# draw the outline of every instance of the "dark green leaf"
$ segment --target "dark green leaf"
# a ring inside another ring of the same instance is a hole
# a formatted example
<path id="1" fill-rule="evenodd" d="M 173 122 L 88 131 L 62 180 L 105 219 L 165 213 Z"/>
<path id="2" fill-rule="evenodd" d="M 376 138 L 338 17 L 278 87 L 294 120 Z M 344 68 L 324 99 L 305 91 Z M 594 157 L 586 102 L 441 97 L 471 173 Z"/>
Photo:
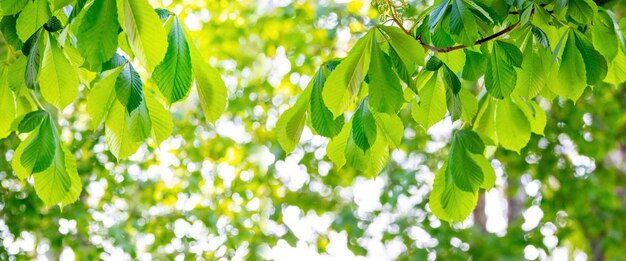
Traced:
<path id="1" fill-rule="evenodd" d="M 21 163 L 29 173 L 37 173 L 46 170 L 51 164 L 54 158 L 56 149 L 59 145 L 59 143 L 57 131 L 51 117 L 49 115 L 44 118 L 37 132 L 30 135 L 36 135 L 30 144 L 27 145 L 20 158 Z"/>
<path id="2" fill-rule="evenodd" d="M 374 40 L 372 43 L 371 52 L 371 58 L 369 70 L 369 103 L 374 111 L 394 114 L 399 111 L 404 103 L 403 90 L 397 75 L 393 72 L 389 73 L 388 70 L 392 67 L 391 63 L 385 53 L 380 48 L 378 43 Z"/>
<path id="3" fill-rule="evenodd" d="M 138 73 L 134 69 L 132 65 L 129 62 L 122 71 L 118 77 L 115 84 L 116 96 L 119 101 L 125 106 L 126 110 L 129 114 L 137 108 L 141 103 L 143 99 L 143 84 Z"/>
<path id="4" fill-rule="evenodd" d="M 164 59 L 154 70 L 153 76 L 158 87 L 167 100 L 169 104 L 174 103 L 183 99 L 187 96 L 191 88 L 192 82 L 192 68 L 189 48 L 177 16 L 173 17 L 173 24 L 168 36 L 168 48 Z"/>
<path id="5" fill-rule="evenodd" d="M 352 118 L 352 130 L 351 134 L 354 139 L 355 144 L 364 151 L 367 151 L 374 143 L 376 139 L 377 132 L 377 128 L 375 119 L 369 110 L 367 103 L 367 99 L 364 99 L 360 104 Z"/>
<path id="6" fill-rule="evenodd" d="M 37 110 L 39 111 L 34 111 L 27 114 L 24 117 L 19 124 L 18 128 L 19 132 L 23 133 L 30 132 L 36 128 L 40 126 L 41 123 L 45 117 L 48 117 L 48 113 L 42 110 Z"/>

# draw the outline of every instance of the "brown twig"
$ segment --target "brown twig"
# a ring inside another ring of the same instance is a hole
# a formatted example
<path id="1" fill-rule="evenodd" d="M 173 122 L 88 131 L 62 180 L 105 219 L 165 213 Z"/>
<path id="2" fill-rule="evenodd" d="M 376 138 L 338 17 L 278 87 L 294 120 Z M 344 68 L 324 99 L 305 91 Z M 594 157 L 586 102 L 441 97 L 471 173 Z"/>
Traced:
<path id="1" fill-rule="evenodd" d="M 410 35 L 410 32 L 405 28 L 404 27 L 401 21 L 400 21 L 396 12 L 395 6 L 393 5 L 392 0 L 387 0 L 387 2 L 389 6 L 392 18 L 393 21 L 408 35 Z"/>
<path id="2" fill-rule="evenodd" d="M 464 45 L 460 45 L 448 47 L 443 48 L 434 46 L 427 44 L 422 41 L 421 37 L 417 37 L 416 40 L 418 40 L 423 47 L 432 51 L 437 52 L 445 53 L 456 50 L 463 49 L 469 47 L 469 46 Z M 479 45 L 499 37 L 511 31 L 517 27 L 521 23 L 517 22 L 508 27 L 494 34 L 487 37 L 481 39 L 475 42 L 474 45 Z"/>

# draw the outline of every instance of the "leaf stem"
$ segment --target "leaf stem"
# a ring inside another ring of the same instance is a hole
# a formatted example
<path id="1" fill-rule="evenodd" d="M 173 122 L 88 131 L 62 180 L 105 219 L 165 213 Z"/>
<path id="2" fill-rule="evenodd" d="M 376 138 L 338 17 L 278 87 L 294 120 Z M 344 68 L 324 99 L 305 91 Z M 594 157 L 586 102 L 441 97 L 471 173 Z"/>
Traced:
<path id="1" fill-rule="evenodd" d="M 399 19 L 395 7 L 392 2 L 392 0 L 387 0 L 390 10 L 392 19 L 407 35 L 411 35 L 409 31 L 404 27 L 402 23 Z"/>
<path id="2" fill-rule="evenodd" d="M 34 91 L 31 91 L 30 93 L 32 97 L 38 108 L 40 108 L 40 109 L 45 111 L 45 108 L 44 107 L 40 102 L 37 97 Z"/>

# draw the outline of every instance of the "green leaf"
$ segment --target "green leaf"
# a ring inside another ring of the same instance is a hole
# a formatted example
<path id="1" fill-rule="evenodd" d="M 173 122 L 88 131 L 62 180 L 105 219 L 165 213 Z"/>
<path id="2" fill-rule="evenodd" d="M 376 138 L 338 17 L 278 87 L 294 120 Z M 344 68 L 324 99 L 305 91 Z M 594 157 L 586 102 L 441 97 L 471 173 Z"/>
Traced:
<path id="1" fill-rule="evenodd" d="M 42 66 L 39 76 L 39 84 L 41 88 L 41 93 L 47 102 L 62 110 L 74 101 L 78 94 L 79 77 L 77 72 L 74 67 L 65 56 L 62 50 L 58 45 L 56 39 L 50 34 L 46 41 L 46 45 L 42 62 Z"/>
<path id="2" fill-rule="evenodd" d="M 143 141 L 152 135 L 152 124 L 151 120 L 144 95 L 144 100 L 140 104 L 137 109 L 132 112 L 127 119 L 127 123 L 132 137 L 135 141 Z"/>
<path id="3" fill-rule="evenodd" d="M 375 30 L 370 30 L 366 35 L 359 40 L 349 53 L 329 76 L 324 86 L 322 95 L 324 102 L 335 118 L 342 114 L 353 102 L 359 92 L 360 87 L 368 72 L 370 61 L 370 53 L 372 41 L 374 41 Z"/>
<path id="4" fill-rule="evenodd" d="M 458 94 L 461 88 L 461 84 L 456 74 L 450 70 L 447 66 L 443 66 L 443 77 L 439 78 L 438 77 L 438 81 L 443 81 L 446 91 L 446 105 L 449 112 L 452 118 L 452 121 L 455 121 L 461 118 L 462 114 L 462 108 L 460 98 Z"/>
<path id="5" fill-rule="evenodd" d="M 523 111 L 513 102 L 511 98 L 505 98 L 507 99 L 497 101 L 495 121 L 497 137 L 501 146 L 506 149 L 517 152 L 519 154 L 522 148 L 526 146 L 530 139 L 531 133 L 531 125 Z"/>
<path id="6" fill-rule="evenodd" d="M 37 130 L 30 135 L 35 135 L 32 141 L 26 146 L 22 155 L 20 155 L 20 159 L 21 163 L 30 175 L 31 174 L 41 172 L 47 169 L 52 163 L 55 156 L 55 152 L 59 144 L 58 134 L 51 117 L 45 117 Z"/>
<path id="7" fill-rule="evenodd" d="M 498 140 L 496 134 L 495 116 L 496 106 L 493 98 L 489 96 L 485 96 L 479 106 L 478 112 L 474 122 L 472 126 L 474 131 L 488 144 L 494 146 L 498 144 Z"/>
<path id="8" fill-rule="evenodd" d="M 8 69 L 7 82 L 10 89 L 14 92 L 18 92 L 22 88 L 26 86 L 25 82 L 25 78 L 27 62 L 27 58 L 25 56 L 21 56 L 11 64 Z"/>
<path id="9" fill-rule="evenodd" d="M 376 139 L 377 133 L 377 129 L 376 122 L 373 116 L 368 107 L 366 98 L 360 104 L 352 118 L 352 128 L 351 137 L 353 137 L 355 144 L 364 151 L 367 151 L 374 143 Z"/>
<path id="10" fill-rule="evenodd" d="M 76 160 L 73 155 L 65 146 L 61 146 L 62 149 L 65 156 L 65 165 L 67 173 L 69 176 L 71 184 L 69 191 L 65 196 L 61 202 L 61 208 L 74 202 L 78 199 L 82 191 L 82 181 L 77 171 Z"/>
<path id="11" fill-rule="evenodd" d="M 15 98 L 9 86 L 8 79 L 8 74 L 9 70 L 8 66 L 3 66 L 0 72 L 0 115 L 3 115 L 0 118 L 0 139 L 4 138 L 11 133 L 11 125 L 17 116 Z"/>
<path id="12" fill-rule="evenodd" d="M 583 93 L 587 85 L 586 75 L 583 57 L 576 47 L 574 33 L 570 31 L 569 36 L 564 47 L 560 63 L 560 67 L 555 81 L 548 85 L 551 91 L 560 96 L 576 101 Z"/>
<path id="13" fill-rule="evenodd" d="M 52 15 L 47 0 L 35 0 L 31 1 L 28 1 L 28 3 L 21 12 L 16 22 L 16 27 L 17 33 L 21 40 L 25 42 L 29 38 L 38 30 L 49 20 Z"/>
<path id="14" fill-rule="evenodd" d="M 478 27 L 476 23 L 476 19 L 472 13 L 465 5 L 462 0 L 454 0 L 452 3 L 449 22 L 449 32 L 457 42 L 468 46 L 473 45 L 480 35 L 478 33 Z"/>
<path id="15" fill-rule="evenodd" d="M 125 106 L 118 102 L 114 102 L 105 123 L 105 132 L 106 142 L 111 153 L 119 160 L 126 158 L 136 152 L 142 142 L 133 138 L 132 130 L 130 124 L 130 116 L 126 111 Z"/>
<path id="16" fill-rule="evenodd" d="M 311 81 L 313 85 L 310 99 L 311 121 L 311 126 L 318 134 L 329 138 L 338 135 L 341 130 L 345 120 L 342 116 L 335 118 L 333 116 L 324 103 L 322 94 L 323 92 L 324 84 L 328 76 L 338 63 L 335 59 L 334 61 L 330 61 L 321 66 L 316 73 L 314 79 Z"/>
<path id="17" fill-rule="evenodd" d="M 4 16 L 13 15 L 19 12 L 26 6 L 29 1 L 30 0 L 2 0 L 4 1 L 0 1 L 0 14 L 3 14 Z"/>
<path id="18" fill-rule="evenodd" d="M 545 111 L 536 102 L 532 100 L 526 101 L 519 97 L 512 96 L 514 102 L 522 111 L 528 120 L 530 124 L 531 128 L 531 132 L 541 135 L 543 135 L 544 130 L 547 122 L 547 116 Z"/>
<path id="19" fill-rule="evenodd" d="M 448 8 L 449 4 L 451 0 L 442 0 L 432 11 L 430 15 L 430 18 L 428 22 L 429 27 L 431 32 L 434 31 L 435 28 L 444 16 Z"/>
<path id="20" fill-rule="evenodd" d="M 459 93 L 459 98 L 462 109 L 462 114 L 461 118 L 465 121 L 468 122 L 472 122 L 477 113 L 478 107 L 478 102 L 475 95 L 472 93 L 466 88 L 461 88 L 461 90 Z"/>
<path id="21" fill-rule="evenodd" d="M 473 210 L 477 204 L 478 196 L 477 192 L 470 192 L 464 191 L 455 186 L 451 174 L 448 170 L 448 163 L 446 162 L 435 176 L 432 190 L 429 199 L 429 207 L 431 210 L 439 219 L 450 222 L 461 222 L 465 220 Z"/>
<path id="22" fill-rule="evenodd" d="M 404 126 L 399 116 L 395 114 L 379 113 L 373 113 L 374 117 L 379 128 L 387 139 L 388 139 L 393 146 L 397 148 L 401 145 L 402 139 L 404 135 Z"/>
<path id="23" fill-rule="evenodd" d="M 495 171 L 491 165 L 490 161 L 487 159 L 482 155 L 476 154 L 472 154 L 470 153 L 469 155 L 481 169 L 483 173 L 484 177 L 483 182 L 480 187 L 481 188 L 486 190 L 490 190 L 491 189 L 495 186 L 496 176 Z"/>
<path id="24" fill-rule="evenodd" d="M 168 36 L 168 46 L 165 58 L 155 69 L 153 75 L 155 81 L 159 89 L 170 105 L 185 98 L 188 94 L 192 84 L 192 68 L 189 47 L 177 16 L 173 16 L 173 23 Z"/>
<path id="25" fill-rule="evenodd" d="M 514 66 L 522 66 L 522 54 L 516 46 L 502 41 L 496 41 L 493 47 L 491 56 L 487 65 L 485 76 L 485 85 L 489 93 L 496 98 L 502 99 L 512 93 L 516 85 L 517 75 Z"/>
<path id="26" fill-rule="evenodd" d="M 143 100 L 143 84 L 141 79 L 139 75 L 130 63 L 127 63 L 117 78 L 115 84 L 116 97 L 120 103 L 124 105 L 128 114 L 129 114 L 139 107 Z"/>
<path id="27" fill-rule="evenodd" d="M 575 40 L 576 46 L 580 52 L 582 56 L 584 62 L 586 74 L 587 84 L 590 85 L 594 85 L 601 82 L 606 77 L 608 69 L 606 59 L 596 50 L 595 50 L 591 42 L 587 38 L 587 37 L 578 31 L 574 31 Z"/>
<path id="28" fill-rule="evenodd" d="M 369 69 L 369 104 L 374 111 L 392 114 L 394 114 L 398 112 L 404 103 L 403 91 L 400 81 L 395 73 L 387 71 L 392 67 L 391 63 L 385 53 L 380 48 L 376 40 L 372 41 L 371 58 Z"/>
<path id="29" fill-rule="evenodd" d="M 81 21 L 76 32 L 77 46 L 80 53 L 85 60 L 85 63 L 91 66 L 97 66 L 109 60 L 115 53 L 118 47 L 118 35 L 120 27 L 117 20 L 117 9 L 116 2 L 111 0 L 95 0 L 87 10 Z"/>
<path id="30" fill-rule="evenodd" d="M 431 71 L 436 71 L 440 69 L 443 64 L 443 63 L 440 59 L 435 56 L 431 56 L 427 63 L 425 67 L 426 70 Z"/>
<path id="31" fill-rule="evenodd" d="M 27 59 L 25 75 L 24 79 L 26 86 L 35 90 L 39 72 L 40 61 L 40 52 L 39 45 L 45 41 L 40 41 L 40 34 L 34 34 L 24 45 L 24 49 L 28 50 Z"/>
<path id="32" fill-rule="evenodd" d="M 174 124 L 171 116 L 164 106 L 157 98 L 157 94 L 150 91 L 147 91 L 145 97 L 145 99 L 148 110 L 152 128 L 152 137 L 157 145 L 161 143 L 166 139 L 170 137 L 173 131 Z"/>
<path id="33" fill-rule="evenodd" d="M 227 88 L 219 73 L 212 67 L 206 63 L 193 43 L 189 45 L 191 55 L 193 75 L 195 76 L 196 84 L 201 107 L 207 120 L 210 122 L 215 123 L 224 111 L 227 104 Z M 187 40 L 189 43 L 191 38 L 187 33 Z"/>
<path id="34" fill-rule="evenodd" d="M 133 52 L 148 72 L 152 72 L 157 65 L 162 61 L 166 53 L 167 46 L 166 33 L 157 15 L 147 0 L 116 0 L 122 2 L 123 10 L 123 24 L 123 28 L 126 33 L 128 41 Z"/>
<path id="35" fill-rule="evenodd" d="M 312 89 L 314 85 L 312 81 L 300 96 L 294 106 L 283 113 L 278 120 L 276 124 L 276 137 L 279 143 L 285 152 L 289 153 L 293 151 L 299 142 L 307 117 L 307 110 L 309 105 Z"/>
<path id="36" fill-rule="evenodd" d="M 21 141 L 19 145 L 13 154 L 13 158 L 11 164 L 13 171 L 20 180 L 24 180 L 28 178 L 33 172 L 25 167 L 22 163 L 21 158 L 24 153 L 25 148 L 30 145 L 37 135 L 37 132 L 33 132 L 28 135 L 25 140 Z"/>
<path id="37" fill-rule="evenodd" d="M 115 84 L 119 75 L 126 66 L 119 66 L 119 67 L 106 71 L 101 74 L 100 80 L 95 83 L 87 96 L 87 111 L 91 119 L 91 128 L 94 130 L 106 119 L 116 98 L 115 89 Z"/>
<path id="38" fill-rule="evenodd" d="M 70 192 L 70 188 L 72 184 L 66 165 L 66 158 L 65 153 L 61 146 L 57 146 L 55 156 L 49 168 L 42 172 L 34 176 L 34 184 L 37 195 L 44 201 L 45 205 L 49 207 L 61 203 L 66 196 Z"/>
<path id="39" fill-rule="evenodd" d="M 592 36 L 593 44 L 597 49 L 606 59 L 610 61 L 617 56 L 619 41 L 617 32 L 616 32 L 613 18 L 608 14 L 606 10 L 599 10 L 598 14 L 594 22 L 594 26 L 592 29 Z"/>
<path id="40" fill-rule="evenodd" d="M 462 74 L 462 78 L 468 81 L 476 81 L 485 74 L 487 64 L 487 60 L 484 55 L 478 52 L 471 51 L 467 49 L 463 49 L 466 56 L 465 64 L 463 68 Z"/>
<path id="41" fill-rule="evenodd" d="M 538 48 L 535 52 L 532 45 L 528 44 L 524 51 L 524 58 L 521 69 L 518 73 L 516 85 L 512 95 L 521 96 L 529 99 L 538 95 L 545 86 L 552 63 L 550 49 L 546 49 Z"/>
<path id="42" fill-rule="evenodd" d="M 422 125 L 427 130 L 433 125 L 443 119 L 446 113 L 446 92 L 444 86 L 437 79 L 437 75 L 435 74 L 428 80 L 426 84 L 419 92 L 419 103 L 414 103 L 412 107 L 412 115 L 416 122 Z"/>
<path id="43" fill-rule="evenodd" d="M 386 33 L 389 38 L 389 42 L 391 46 L 395 51 L 403 62 L 408 71 L 412 73 L 416 70 L 419 65 L 424 65 L 425 51 L 421 44 L 412 37 L 401 30 L 400 28 L 391 26 L 380 26 L 379 28 Z"/>
<path id="44" fill-rule="evenodd" d="M 458 94 L 461 89 L 462 88 L 461 83 L 458 77 L 448 66 L 444 64 L 442 71 L 443 71 L 443 77 L 444 83 L 447 85 L 445 86 L 451 90 L 452 90 L 453 94 Z"/>
<path id="45" fill-rule="evenodd" d="M 460 130 L 453 135 L 449 155 L 449 163 L 448 170 L 453 181 L 456 186 L 463 191 L 472 192 L 477 192 L 484 179 L 484 175 L 480 167 L 472 158 L 469 154 L 476 154 L 483 155 L 485 147 L 479 136 L 475 132 L 468 130 Z"/>
<path id="46" fill-rule="evenodd" d="M 19 132 L 24 133 L 30 132 L 39 127 L 44 119 L 48 117 L 48 113 L 42 110 L 38 110 L 36 111 L 30 112 L 23 117 L 18 126 L 18 128 Z"/>
<path id="47" fill-rule="evenodd" d="M 581 24 L 590 24 L 597 10 L 595 3 L 584 0 L 568 0 L 567 9 L 567 18 L 571 21 Z"/>
<path id="48" fill-rule="evenodd" d="M 17 17 L 8 15 L 1 18 L 0 23 L 0 32 L 8 44 L 12 46 L 17 50 L 22 49 L 23 43 L 17 34 L 16 29 L 16 21 Z"/>
<path id="49" fill-rule="evenodd" d="M 346 150 L 347 142 L 350 137 L 352 126 L 352 124 L 349 120 L 343 127 L 339 133 L 339 134 L 332 138 L 329 142 L 326 148 L 326 153 L 328 157 L 333 163 L 336 169 L 341 169 L 346 163 Z"/>
<path id="50" fill-rule="evenodd" d="M 545 48 L 550 48 L 550 45 L 548 37 L 545 32 L 538 27 L 533 25 L 531 31 L 532 33 L 540 44 Z"/>
<path id="51" fill-rule="evenodd" d="M 605 81 L 611 84 L 616 85 L 626 82 L 626 56 L 623 51 L 619 48 L 617 55 L 609 64 L 609 69 Z"/>

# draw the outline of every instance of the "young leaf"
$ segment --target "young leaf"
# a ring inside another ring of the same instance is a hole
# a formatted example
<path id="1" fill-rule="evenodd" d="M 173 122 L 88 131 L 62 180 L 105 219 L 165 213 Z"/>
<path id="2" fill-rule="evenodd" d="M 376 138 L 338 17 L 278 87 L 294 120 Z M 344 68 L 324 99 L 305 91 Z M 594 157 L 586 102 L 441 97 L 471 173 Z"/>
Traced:
<path id="1" fill-rule="evenodd" d="M 391 26 L 380 26 L 379 28 L 386 33 L 389 38 L 389 42 L 391 46 L 395 51 L 398 55 L 409 72 L 412 73 L 417 69 L 417 66 L 424 65 L 425 52 L 421 44 L 412 37 L 408 35 L 399 28 Z"/>
<path id="2" fill-rule="evenodd" d="M 174 125 L 171 116 L 164 106 L 157 98 L 157 94 L 150 90 L 145 93 L 145 97 L 147 108 L 148 110 L 152 128 L 152 137 L 154 141 L 157 145 L 161 143 L 166 139 L 170 137 L 173 131 L 173 127 Z"/>
<path id="3" fill-rule="evenodd" d="M 27 40 L 45 24 L 49 20 L 52 15 L 47 0 L 31 0 L 33 1 L 28 1 L 28 3 L 21 12 L 16 22 L 16 27 L 17 33 L 20 39 L 25 42 Z"/>
<path id="4" fill-rule="evenodd" d="M 74 66 L 68 60 L 62 50 L 58 45 L 51 33 L 46 39 L 46 45 L 42 62 L 42 66 L 39 76 L 39 84 L 41 88 L 41 93 L 47 102 L 62 110 L 74 101 L 78 94 L 79 78 Z"/>
<path id="5" fill-rule="evenodd" d="M 369 69 L 369 103 L 373 110 L 385 113 L 394 114 L 398 112 L 404 103 L 403 92 L 400 81 L 395 73 L 386 71 L 392 67 L 388 57 L 386 55 L 380 48 L 376 40 L 373 40 L 371 48 L 371 59 Z"/>
<path id="6" fill-rule="evenodd" d="M 27 87 L 35 90 L 39 72 L 40 61 L 40 57 L 39 44 L 45 42 L 40 39 L 41 32 L 34 35 L 25 43 L 22 51 L 28 50 L 28 53 L 24 53 L 27 55 L 26 72 L 25 70 L 24 80 Z"/>
<path id="7" fill-rule="evenodd" d="M 176 15 L 173 19 L 173 23 L 168 36 L 168 48 L 164 59 L 155 69 L 153 75 L 155 81 L 162 94 L 167 98 L 167 102 L 171 104 L 184 99 L 188 94 L 192 84 L 192 68 L 189 47 L 184 35 L 182 28 Z"/>
<path id="8" fill-rule="evenodd" d="M 123 12 L 120 11 L 120 17 L 123 13 L 123 28 L 126 33 L 128 41 L 133 52 L 148 72 L 152 72 L 157 65 L 162 61 L 166 53 L 167 46 L 166 33 L 161 23 L 157 14 L 147 0 L 117 0 L 122 2 Z"/>
<path id="9" fill-rule="evenodd" d="M 489 145 L 498 146 L 498 140 L 496 134 L 495 115 L 496 107 L 494 99 L 489 96 L 485 96 L 479 106 L 478 113 L 472 126 L 474 131 Z"/>
<path id="10" fill-rule="evenodd" d="M 484 55 L 478 52 L 471 51 L 467 49 L 463 49 L 466 56 L 466 60 L 463 69 L 462 74 L 462 78 L 468 81 L 477 81 L 485 73 L 487 64 L 487 60 Z"/>
<path id="11" fill-rule="evenodd" d="M 505 98 L 507 99 L 497 101 L 495 119 L 497 136 L 500 143 L 503 148 L 517 152 L 519 154 L 522 148 L 526 146 L 530 139 L 531 133 L 531 125 L 523 111 L 513 102 L 511 98 Z"/>
<path id="12" fill-rule="evenodd" d="M 20 161 L 29 174 L 41 172 L 47 169 L 51 165 L 54 158 L 56 149 L 59 145 L 59 141 L 56 127 L 52 121 L 52 119 L 49 115 L 44 118 L 41 124 L 37 130 L 30 135 L 36 135 L 31 142 L 26 146 L 23 152 L 20 156 Z"/>
<path id="13" fill-rule="evenodd" d="M 322 95 L 324 102 L 335 118 L 342 114 L 352 103 L 356 96 L 364 79 L 368 72 L 370 61 L 370 52 L 372 43 L 375 39 L 375 30 L 370 30 L 366 35 L 359 40 L 349 53 L 329 76 L 324 86 Z"/>
<path id="14" fill-rule="evenodd" d="M 73 155 L 65 146 L 61 146 L 62 149 L 65 156 L 65 165 L 67 173 L 69 176 L 71 185 L 69 190 L 61 202 L 61 208 L 74 202 L 78 199 L 82 191 L 82 181 L 77 171 L 76 160 Z"/>
<path id="15" fill-rule="evenodd" d="M 389 140 L 393 147 L 398 147 L 401 145 L 402 139 L 404 135 L 404 126 L 399 116 L 395 114 L 379 113 L 373 113 L 374 117 L 379 128 L 387 139 Z"/>
<path id="16" fill-rule="evenodd" d="M 78 50 L 89 66 L 97 66 L 109 60 L 115 53 L 118 47 L 118 34 L 120 27 L 117 20 L 118 11 L 117 10 L 116 1 L 108 0 L 95 0 L 87 10 L 76 32 L 76 37 L 78 45 Z"/>
<path id="17" fill-rule="evenodd" d="M 353 137 L 355 144 L 365 152 L 373 145 L 376 139 L 377 134 L 377 128 L 375 120 L 367 105 L 367 99 L 364 99 L 360 104 L 352 118 L 352 128 L 351 137 Z"/>
<path id="18" fill-rule="evenodd" d="M 332 114 L 328 109 L 324 103 L 322 95 L 325 82 L 328 76 L 335 68 L 338 63 L 338 60 L 332 60 L 321 66 L 316 73 L 312 83 L 313 85 L 310 99 L 311 121 L 311 126 L 319 135 L 331 138 L 339 134 L 344 124 L 344 117 L 340 116 L 341 117 L 334 118 Z"/>

